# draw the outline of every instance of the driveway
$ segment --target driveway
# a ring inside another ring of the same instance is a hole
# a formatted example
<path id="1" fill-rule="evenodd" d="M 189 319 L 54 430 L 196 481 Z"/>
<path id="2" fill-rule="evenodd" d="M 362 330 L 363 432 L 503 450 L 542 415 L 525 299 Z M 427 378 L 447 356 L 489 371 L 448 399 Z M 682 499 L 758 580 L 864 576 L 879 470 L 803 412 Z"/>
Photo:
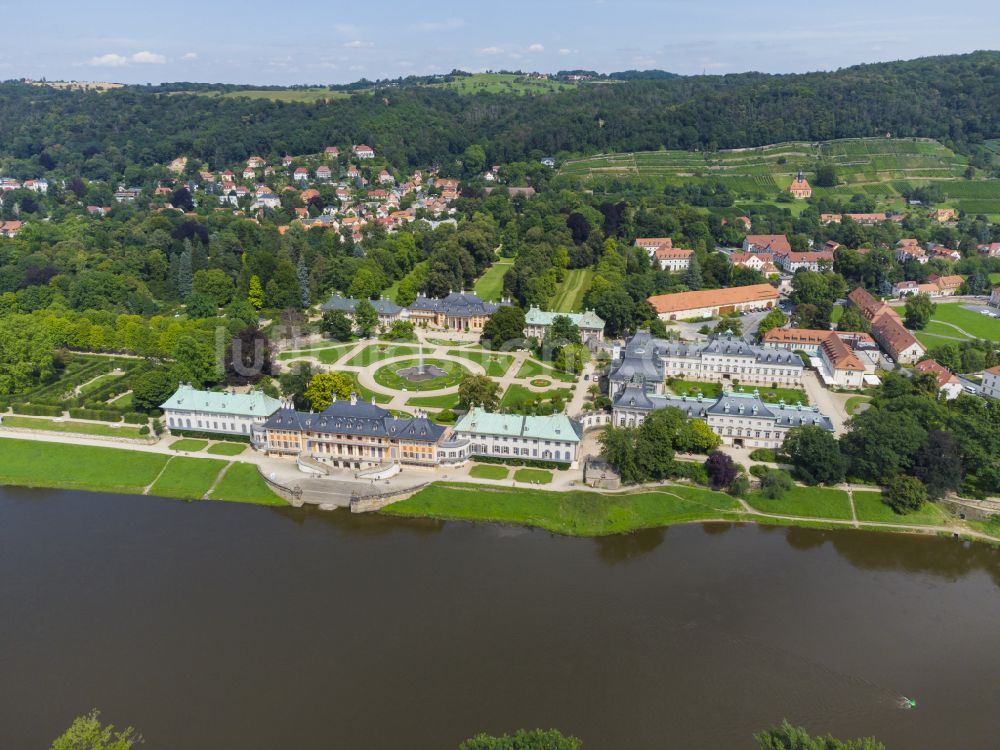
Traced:
<path id="1" fill-rule="evenodd" d="M 846 422 L 848 418 L 845 405 L 851 394 L 840 394 L 829 391 L 820 383 L 817 374 L 809 369 L 803 372 L 803 385 L 812 404 L 818 406 L 821 412 L 830 418 L 834 428 L 834 434 L 838 436 L 846 432 Z"/>

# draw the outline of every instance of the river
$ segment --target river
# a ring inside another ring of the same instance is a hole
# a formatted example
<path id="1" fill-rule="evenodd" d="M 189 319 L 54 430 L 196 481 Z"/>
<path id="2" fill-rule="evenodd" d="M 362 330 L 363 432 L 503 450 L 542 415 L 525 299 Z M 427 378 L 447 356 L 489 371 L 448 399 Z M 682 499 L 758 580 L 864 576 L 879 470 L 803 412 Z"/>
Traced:
<path id="1" fill-rule="evenodd" d="M 951 540 L 720 524 L 686 526 L 605 539 L 570 539 L 535 530 L 209 503 L 59 491 L 0 488 L 0 749 L 45 748 L 76 716 L 98 706 L 105 720 L 142 730 L 148 750 L 365 748 L 450 749 L 474 733 L 550 725 L 583 738 L 585 748 L 753 748 L 751 733 L 783 719 L 843 737 L 874 733 L 893 750 L 942 747 L 997 748 L 1000 684 L 1000 551 Z M 918 699 L 917 710 L 900 710 L 896 702 L 904 694 Z"/>

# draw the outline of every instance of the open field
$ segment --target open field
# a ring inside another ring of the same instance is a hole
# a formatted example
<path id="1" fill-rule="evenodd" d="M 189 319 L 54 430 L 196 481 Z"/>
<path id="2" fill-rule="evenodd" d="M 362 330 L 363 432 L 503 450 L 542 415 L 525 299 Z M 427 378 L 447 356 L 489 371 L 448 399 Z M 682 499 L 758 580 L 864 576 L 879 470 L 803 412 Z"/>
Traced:
<path id="1" fill-rule="evenodd" d="M 483 274 L 474 284 L 474 293 L 486 301 L 499 301 L 502 295 L 504 274 L 513 266 L 513 258 L 498 258 Z"/>
<path id="2" fill-rule="evenodd" d="M 49 418 L 14 415 L 5 415 L 1 423 L 7 427 L 50 431 L 54 432 L 136 439 L 143 438 L 137 426 L 123 425 L 117 427 L 113 425 L 69 420 L 55 421 Z"/>
<path id="3" fill-rule="evenodd" d="M 116 448 L 57 443 L 40 443 L 35 441 L 3 438 L 0 442 L 0 483 L 17 485 L 131 493 L 139 493 L 156 478 L 170 457 L 154 453 L 145 453 Z"/>
<path id="4" fill-rule="evenodd" d="M 208 499 L 249 503 L 253 504 L 282 506 L 287 505 L 286 501 L 274 493 L 267 485 L 261 477 L 256 466 L 252 464 L 233 463 L 211 493 Z"/>
<path id="5" fill-rule="evenodd" d="M 567 271 L 563 280 L 559 286 L 552 303 L 552 309 L 559 312 L 582 312 L 583 298 L 590 286 L 594 273 L 593 269 L 574 269 Z"/>
<path id="6" fill-rule="evenodd" d="M 1000 320 L 964 308 L 961 303 L 937 303 L 937 307 L 932 317 L 932 322 L 940 322 L 949 323 L 961 329 L 970 335 L 979 338 L 1000 341 Z M 961 332 L 946 327 L 935 327 L 932 332 L 961 338 Z M 943 334 L 946 329 L 952 332 L 949 334 Z"/>
<path id="7" fill-rule="evenodd" d="M 211 487 L 220 471 L 226 464 L 224 460 L 192 458 L 176 456 L 171 458 L 160 475 L 149 490 L 149 494 L 153 495 L 183 499 L 200 499 Z"/>
<path id="8" fill-rule="evenodd" d="M 230 99 L 238 98 L 261 99 L 283 102 L 311 103 L 348 98 L 353 93 L 362 93 L 356 92 L 333 91 L 326 87 L 317 86 L 291 89 L 251 89 L 225 92 L 219 91 L 196 91 L 172 92 L 172 94 L 189 94 L 213 98 Z"/>
<path id="9" fill-rule="evenodd" d="M 861 521 L 869 521 L 904 524 L 925 525 L 940 525 L 947 522 L 949 515 L 933 503 L 927 503 L 919 511 L 903 515 L 898 514 L 882 501 L 882 493 L 874 491 L 855 491 L 853 494 L 857 518 Z"/>
<path id="10" fill-rule="evenodd" d="M 428 86 L 434 88 L 448 88 L 454 90 L 463 95 L 482 93 L 506 93 L 520 95 L 554 93 L 573 88 L 573 84 L 557 81 L 532 79 L 522 75 L 502 73 L 477 73 L 469 76 L 458 76 L 450 82 L 430 84 Z"/>
<path id="11" fill-rule="evenodd" d="M 726 494 L 689 486 L 668 486 L 658 490 L 619 495 L 607 495 L 580 491 L 558 492 L 529 489 L 486 488 L 481 485 L 437 482 L 409 498 L 392 505 L 381 512 L 392 515 L 487 521 L 535 526 L 566 535 L 599 536 L 698 520 L 737 517 L 738 504 Z"/>
<path id="12" fill-rule="evenodd" d="M 474 362 L 484 367 L 487 375 L 494 377 L 502 377 L 510 367 L 514 358 L 510 355 L 482 350 L 453 350 L 446 352 L 452 356 L 456 356 L 464 358 Z"/>
<path id="13" fill-rule="evenodd" d="M 850 519 L 851 515 L 847 491 L 832 488 L 796 486 L 786 492 L 784 496 L 777 500 L 766 499 L 759 491 L 750 493 L 746 499 L 751 506 L 763 512 L 775 514 L 841 519 Z"/>

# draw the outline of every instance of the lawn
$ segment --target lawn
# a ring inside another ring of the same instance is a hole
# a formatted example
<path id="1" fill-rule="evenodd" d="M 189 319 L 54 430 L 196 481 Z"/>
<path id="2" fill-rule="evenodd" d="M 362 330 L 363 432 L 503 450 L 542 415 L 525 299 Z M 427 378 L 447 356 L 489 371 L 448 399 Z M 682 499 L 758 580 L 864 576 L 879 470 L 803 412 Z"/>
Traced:
<path id="1" fill-rule="evenodd" d="M 450 355 L 461 357 L 472 361 L 482 366 L 485 370 L 487 375 L 494 377 L 502 377 L 510 367 L 514 359 L 512 355 L 485 351 L 483 350 L 454 350 L 446 352 Z"/>
<path id="2" fill-rule="evenodd" d="M 499 301 L 502 295 L 504 274 L 513 266 L 513 259 L 500 258 L 490 266 L 474 284 L 474 293 L 486 301 Z"/>
<path id="3" fill-rule="evenodd" d="M 322 364 L 332 364 L 342 357 L 347 351 L 353 348 L 356 344 L 349 343 L 341 345 L 322 347 L 311 349 L 281 352 L 278 356 L 278 360 L 283 361 L 304 357 L 317 357 Z"/>
<path id="4" fill-rule="evenodd" d="M 476 464 L 469 471 L 469 476 L 476 478 L 494 480 L 505 480 L 509 472 L 508 468 L 504 466 L 483 464 Z"/>
<path id="5" fill-rule="evenodd" d="M 353 390 L 360 398 L 370 402 L 374 398 L 376 403 L 381 404 L 389 403 L 392 399 L 391 395 L 377 394 L 362 386 L 358 380 L 357 373 L 349 371 L 341 371 L 341 374 L 350 379 L 353 384 Z"/>
<path id="6" fill-rule="evenodd" d="M 529 489 L 486 488 L 481 485 L 437 482 L 407 499 L 391 505 L 381 512 L 392 515 L 487 521 L 535 526 L 559 533 L 578 536 L 599 536 L 686 522 L 738 517 L 738 503 L 725 494 L 688 486 L 668 486 L 658 490 L 620 495 L 607 495 L 586 491 L 557 492 Z"/>
<path id="7" fill-rule="evenodd" d="M 776 404 L 783 399 L 786 404 L 793 405 L 800 402 L 804 405 L 809 405 L 809 398 L 804 390 L 789 388 L 757 388 L 763 401 L 766 403 Z M 752 393 L 755 388 L 751 386 L 742 386 L 744 391 Z"/>
<path id="8" fill-rule="evenodd" d="M 961 340 L 968 340 L 971 338 L 952 326 L 942 322 L 931 320 L 921 331 L 922 333 L 936 337 L 942 337 Z"/>
<path id="9" fill-rule="evenodd" d="M 530 410 L 544 402 L 557 397 L 561 398 L 564 402 L 569 400 L 572 392 L 568 389 L 555 389 L 548 391 L 536 393 L 531 391 L 519 384 L 513 382 L 504 393 L 500 405 L 501 409 L 513 413 L 522 413 Z"/>
<path id="10" fill-rule="evenodd" d="M 442 395 L 427 397 L 417 397 L 408 399 L 406 406 L 446 409 L 458 409 L 459 399 L 458 393 Z"/>
<path id="11" fill-rule="evenodd" d="M 219 481 L 211 493 L 208 499 L 267 505 L 288 505 L 285 500 L 273 492 L 260 475 L 255 464 L 233 463 Z"/>
<path id="12" fill-rule="evenodd" d="M 120 409 L 128 409 L 132 407 L 133 399 L 133 393 L 130 391 L 127 392 L 119 396 L 108 401 L 108 404 Z"/>
<path id="13" fill-rule="evenodd" d="M 197 452 L 202 450 L 208 445 L 208 441 L 202 439 L 182 438 L 175 441 L 169 446 L 171 450 L 190 452 Z"/>
<path id="14" fill-rule="evenodd" d="M 578 312 L 582 311 L 583 298 L 590 286 L 594 271 L 590 269 L 574 269 L 567 271 L 561 283 L 551 304 L 552 309 L 559 312 Z"/>
<path id="15" fill-rule="evenodd" d="M 751 492 L 746 499 L 751 506 L 761 511 L 768 513 L 818 518 L 851 519 L 851 515 L 848 497 L 846 491 L 832 488 L 794 486 L 781 499 L 775 500 L 766 499 L 759 491 Z"/>
<path id="16" fill-rule="evenodd" d="M 445 375 L 427 380 L 417 381 L 410 380 L 398 374 L 398 370 L 419 365 L 418 360 L 396 362 L 377 369 L 374 374 L 375 381 L 384 387 L 399 391 L 430 391 L 457 386 L 469 371 L 459 363 L 446 360 L 426 359 L 423 364 L 437 367 L 444 371 Z"/>
<path id="17" fill-rule="evenodd" d="M 756 389 L 765 403 L 777 404 L 782 398 L 788 404 L 795 404 L 800 401 L 804 406 L 809 404 L 808 397 L 804 390 L 789 388 L 775 388 L 759 387 L 748 385 L 739 385 L 733 388 L 733 392 L 753 393 Z M 668 381 L 668 388 L 678 396 L 693 396 L 702 395 L 708 398 L 717 398 L 722 395 L 723 384 L 716 382 L 707 382 L 672 379 Z"/>
<path id="18" fill-rule="evenodd" d="M 970 335 L 983 339 L 1000 340 L 1000 320 L 966 309 L 959 303 L 938 303 L 931 321 L 940 321 L 957 326 Z M 935 328 L 935 332 L 944 332 Z"/>
<path id="19" fill-rule="evenodd" d="M 831 314 L 831 322 L 835 324 L 839 321 L 842 316 L 844 312 L 844 307 L 840 305 L 834 305 Z"/>
<path id="20" fill-rule="evenodd" d="M 949 518 L 945 511 L 930 502 L 918 511 L 904 515 L 898 514 L 882 501 L 882 493 L 874 491 L 855 491 L 853 494 L 857 518 L 861 521 L 869 521 L 889 523 L 921 525 L 942 525 L 947 523 Z"/>
<path id="21" fill-rule="evenodd" d="M 233 456 L 238 455 L 243 452 L 247 448 L 247 444 L 232 442 L 219 442 L 208 447 L 207 454 L 226 456 Z"/>
<path id="22" fill-rule="evenodd" d="M 868 396 L 852 396 L 845 402 L 845 410 L 848 415 L 852 415 L 856 414 L 859 407 L 863 404 L 870 402 L 872 399 Z"/>
<path id="23" fill-rule="evenodd" d="M 118 427 L 112 425 L 68 420 L 56 421 L 47 418 L 29 417 L 17 415 L 4 415 L 2 421 L 2 425 L 7 427 L 42 430 L 54 432 L 119 437 L 134 439 L 145 438 L 139 433 L 140 427 L 125 425 Z"/>
<path id="24" fill-rule="evenodd" d="M 542 363 L 534 359 L 529 358 L 524 361 L 516 376 L 518 378 L 532 378 L 540 375 L 551 378 L 555 378 L 565 382 L 577 382 L 578 376 L 553 369 Z"/>
<path id="25" fill-rule="evenodd" d="M 124 377 L 126 373 L 122 372 L 112 372 L 100 376 L 83 385 L 80 386 L 79 392 L 81 396 L 87 396 L 110 382 Z"/>
<path id="26" fill-rule="evenodd" d="M 536 484 L 551 484 L 553 476 L 552 471 L 528 468 L 522 468 L 514 472 L 514 481 Z"/>
<path id="27" fill-rule="evenodd" d="M 117 448 L 55 443 L 40 443 L 36 441 L 3 438 L 0 442 L 0 483 L 6 484 L 131 493 L 139 493 L 155 479 L 170 457 L 161 454 L 140 452 Z"/>
<path id="28" fill-rule="evenodd" d="M 702 395 L 708 398 L 718 398 L 722 392 L 722 386 L 720 383 L 710 382 L 690 381 L 677 379 L 669 379 L 667 385 L 670 391 L 679 396 L 695 396 Z"/>
<path id="29" fill-rule="evenodd" d="M 431 344 L 448 347 L 457 347 L 468 346 L 475 342 L 467 341 L 453 340 L 449 339 L 433 338 L 428 337 L 426 341 Z"/>
<path id="30" fill-rule="evenodd" d="M 359 367 L 369 365 L 393 357 L 408 355 L 416 355 L 422 350 L 418 347 L 381 344 L 373 344 L 363 349 L 342 365 Z"/>
<path id="31" fill-rule="evenodd" d="M 205 459 L 175 456 L 171 458 L 161 474 L 152 485 L 148 494 L 159 496 L 192 500 L 200 499 L 208 492 L 222 468 L 226 465 L 225 461 L 217 459 Z"/>

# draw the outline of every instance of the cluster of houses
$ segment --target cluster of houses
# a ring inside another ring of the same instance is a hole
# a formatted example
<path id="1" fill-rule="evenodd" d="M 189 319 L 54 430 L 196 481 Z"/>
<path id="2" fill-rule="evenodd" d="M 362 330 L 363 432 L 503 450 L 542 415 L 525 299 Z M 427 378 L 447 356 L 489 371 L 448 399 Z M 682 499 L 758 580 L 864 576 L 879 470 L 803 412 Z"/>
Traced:
<path id="1" fill-rule="evenodd" d="M 527 416 L 492 413 L 473 407 L 451 429 L 434 423 L 419 411 L 414 417 L 398 417 L 386 409 L 351 396 L 349 400 L 335 400 L 322 412 L 300 412 L 289 404 L 256 391 L 244 393 L 202 391 L 184 383 L 162 406 L 166 425 L 173 430 L 246 436 L 255 448 L 269 455 L 303 458 L 329 466 L 365 470 L 408 466 L 423 467 L 460 463 L 476 456 L 517 457 L 576 465 L 583 427 L 565 415 Z"/>
<path id="2" fill-rule="evenodd" d="M 900 364 L 914 364 L 925 354 L 926 349 L 904 325 L 898 313 L 887 303 L 874 297 L 862 287 L 858 287 L 848 295 L 848 299 L 871 324 L 871 335 L 887 355 Z"/>
<path id="3" fill-rule="evenodd" d="M 24 189 L 43 194 L 48 192 L 49 185 L 48 181 L 44 178 L 27 179 L 22 182 L 14 178 L 0 176 L 0 193 L 5 193 L 15 190 Z"/>

